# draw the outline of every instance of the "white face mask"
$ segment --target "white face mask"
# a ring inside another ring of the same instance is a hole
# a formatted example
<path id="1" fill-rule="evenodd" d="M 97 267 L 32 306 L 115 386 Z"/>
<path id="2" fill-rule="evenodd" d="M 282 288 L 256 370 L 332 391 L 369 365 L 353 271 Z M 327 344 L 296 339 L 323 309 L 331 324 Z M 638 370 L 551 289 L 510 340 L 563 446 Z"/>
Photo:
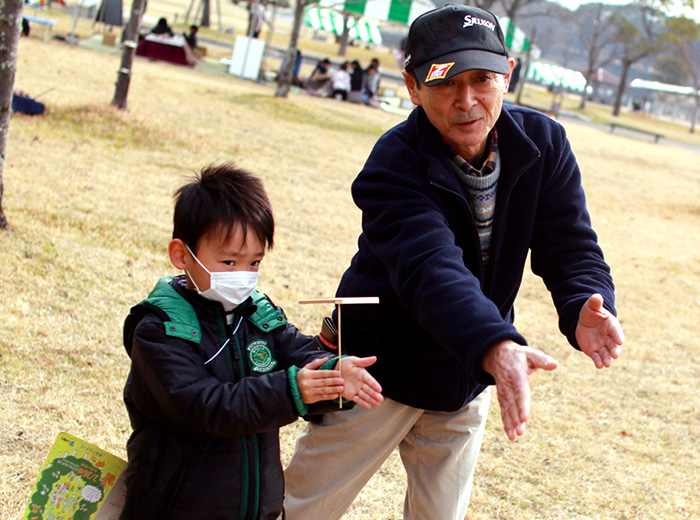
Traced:
<path id="1" fill-rule="evenodd" d="M 201 291 L 191 275 L 187 273 L 199 294 L 203 297 L 210 300 L 220 302 L 227 312 L 232 310 L 245 301 L 253 292 L 257 286 L 258 278 L 258 272 L 252 271 L 235 271 L 211 272 L 201 263 L 188 246 L 186 246 L 191 255 L 197 262 L 210 276 L 210 288 L 205 291 Z"/>

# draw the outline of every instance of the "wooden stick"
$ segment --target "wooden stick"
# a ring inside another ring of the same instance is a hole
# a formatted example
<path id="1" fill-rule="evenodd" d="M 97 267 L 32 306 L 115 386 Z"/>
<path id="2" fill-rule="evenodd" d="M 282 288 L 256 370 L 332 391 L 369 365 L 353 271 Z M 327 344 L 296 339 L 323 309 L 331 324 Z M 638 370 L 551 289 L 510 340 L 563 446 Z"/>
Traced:
<path id="1" fill-rule="evenodd" d="M 322 298 L 299 300 L 299 304 L 314 304 L 331 303 L 336 305 L 338 326 L 338 359 L 337 366 L 342 378 L 342 367 L 341 363 L 342 359 L 342 351 L 341 340 L 342 336 L 341 331 L 341 305 L 346 304 L 379 304 L 379 297 L 335 297 L 333 298 Z M 339 408 L 342 409 L 342 393 L 339 396 Z"/>
<path id="2" fill-rule="evenodd" d="M 379 297 L 335 297 L 333 298 L 323 298 L 299 300 L 298 304 L 313 304 L 330 303 L 338 305 L 347 304 L 379 304 Z"/>
<path id="3" fill-rule="evenodd" d="M 342 360 L 341 331 L 341 304 L 337 302 L 336 306 L 338 319 L 338 361 L 337 366 L 342 378 L 342 368 L 341 364 Z M 342 392 L 339 396 L 339 409 L 342 409 Z"/>

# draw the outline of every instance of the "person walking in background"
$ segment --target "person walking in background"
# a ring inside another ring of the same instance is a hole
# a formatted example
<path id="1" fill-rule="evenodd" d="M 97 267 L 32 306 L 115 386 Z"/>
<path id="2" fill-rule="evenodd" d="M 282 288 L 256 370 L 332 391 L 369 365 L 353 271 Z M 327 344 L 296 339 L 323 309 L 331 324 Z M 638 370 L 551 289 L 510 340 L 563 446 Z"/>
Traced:
<path id="1" fill-rule="evenodd" d="M 266 5 L 264 0 L 253 0 L 250 5 L 249 21 L 249 25 L 247 33 L 250 36 L 257 39 L 262 29 L 263 23 L 268 23 L 266 16 Z"/>
<path id="2" fill-rule="evenodd" d="M 415 108 L 408 118 L 380 138 L 352 186 L 352 197 L 362 212 L 362 228 L 357 251 L 337 288 L 337 296 L 379 296 L 380 305 L 343 308 L 343 349 L 357 356 L 377 355 L 378 362 L 368 369 L 383 387 L 385 402 L 371 410 L 356 408 L 346 414 L 326 414 L 319 424 L 307 424 L 285 473 L 287 484 L 286 512 L 288 520 L 331 520 L 340 518 L 362 488 L 397 446 L 408 477 L 403 517 L 413 520 L 463 520 L 468 510 L 475 466 L 485 428 L 491 387 L 495 385 L 505 434 L 511 441 L 524 433 L 530 410 L 529 375 L 538 370 L 554 370 L 558 362 L 543 352 L 528 346 L 526 338 L 515 328 L 513 306 L 529 254 L 533 272 L 544 280 L 558 313 L 560 330 L 572 345 L 590 357 L 597 368 L 608 367 L 621 353 L 623 334 L 614 306 L 614 285 L 587 211 L 580 171 L 562 125 L 537 111 L 502 104 L 515 62 L 508 55 L 497 17 L 477 7 L 448 5 L 417 17 L 409 29 L 403 78 Z"/>

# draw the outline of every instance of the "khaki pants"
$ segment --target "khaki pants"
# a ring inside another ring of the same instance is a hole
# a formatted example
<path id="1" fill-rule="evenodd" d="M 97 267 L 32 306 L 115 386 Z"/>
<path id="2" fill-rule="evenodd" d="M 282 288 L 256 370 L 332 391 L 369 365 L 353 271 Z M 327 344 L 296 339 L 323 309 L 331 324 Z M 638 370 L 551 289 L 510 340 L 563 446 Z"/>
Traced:
<path id="1" fill-rule="evenodd" d="M 488 388 L 465 407 L 455 412 L 434 412 L 410 407 L 387 398 L 379 407 L 368 410 L 357 406 L 349 411 L 326 414 L 320 426 L 310 423 L 297 440 L 295 452 L 285 472 L 286 492 L 285 507 L 287 520 L 329 520 L 341 518 L 362 488 L 397 446 L 399 450 L 408 480 L 404 508 L 404 520 L 464 520 L 471 493 L 474 469 L 482 441 L 490 398 L 490 389 Z"/>

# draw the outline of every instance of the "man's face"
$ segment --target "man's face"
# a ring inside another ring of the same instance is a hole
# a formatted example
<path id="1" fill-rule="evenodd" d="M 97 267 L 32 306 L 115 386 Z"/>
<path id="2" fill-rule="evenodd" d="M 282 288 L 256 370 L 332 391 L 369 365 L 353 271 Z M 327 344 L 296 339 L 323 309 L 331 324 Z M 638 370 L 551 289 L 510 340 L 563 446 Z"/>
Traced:
<path id="1" fill-rule="evenodd" d="M 507 91 L 511 72 L 505 75 L 493 72 L 480 70 L 472 70 L 463 72 L 440 84 L 433 86 L 417 85 L 414 77 L 404 71 L 404 77 L 412 102 L 423 107 L 430 121 L 437 129 L 448 144 L 474 166 L 479 167 L 485 150 L 489 133 L 494 126 L 500 114 L 504 95 Z M 511 57 L 509 60 L 512 73 L 514 61 Z"/>

